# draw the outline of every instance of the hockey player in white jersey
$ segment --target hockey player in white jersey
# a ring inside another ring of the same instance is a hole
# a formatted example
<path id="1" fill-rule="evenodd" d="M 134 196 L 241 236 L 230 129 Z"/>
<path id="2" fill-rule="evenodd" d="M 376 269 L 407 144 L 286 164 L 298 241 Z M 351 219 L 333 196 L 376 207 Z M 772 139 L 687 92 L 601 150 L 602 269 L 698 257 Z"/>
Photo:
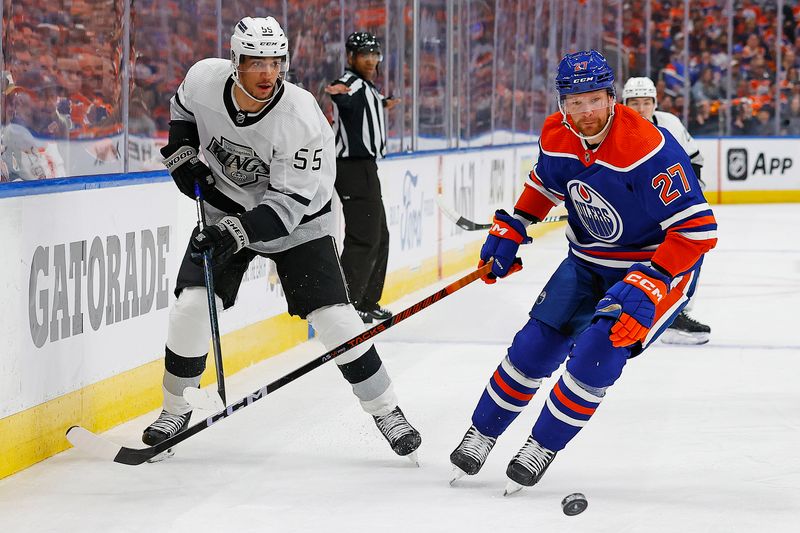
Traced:
<path id="1" fill-rule="evenodd" d="M 622 95 L 623 104 L 628 106 L 636 111 L 643 117 L 656 125 L 665 129 L 676 139 L 690 157 L 691 165 L 702 188 L 707 187 L 701 176 L 702 168 L 704 161 L 696 142 L 677 116 L 667 112 L 657 111 L 657 91 L 653 81 L 646 77 L 631 77 L 625 83 Z M 661 341 L 670 344 L 704 344 L 709 341 L 710 333 L 710 327 L 692 318 L 688 314 L 693 302 L 691 300 L 684 310 L 677 315 L 673 323 L 661 336 Z"/>
<path id="2" fill-rule="evenodd" d="M 335 176 L 334 134 L 312 94 L 284 80 L 289 63 L 288 40 L 275 18 L 245 18 L 236 24 L 231 40 L 231 59 L 206 58 L 192 66 L 171 101 L 170 141 L 162 150 L 165 165 L 181 191 L 194 199 L 194 184 L 198 182 L 204 194 L 208 224 L 203 231 L 194 230 L 178 275 L 166 343 L 162 414 L 144 432 L 142 441 L 151 446 L 187 428 L 192 409 L 181 394 L 186 387 L 198 387 L 205 366 L 211 333 L 201 254 L 211 250 L 217 306 L 225 309 L 233 305 L 248 263 L 259 254 L 274 260 L 290 313 L 307 319 L 326 348 L 332 349 L 363 331 L 363 323 L 349 300 L 334 240 L 331 200 Z M 420 434 L 409 424 L 400 408 L 387 372 L 373 344 L 366 342 L 338 357 L 335 361 L 361 404 L 398 455 L 411 455 L 421 444 Z"/>

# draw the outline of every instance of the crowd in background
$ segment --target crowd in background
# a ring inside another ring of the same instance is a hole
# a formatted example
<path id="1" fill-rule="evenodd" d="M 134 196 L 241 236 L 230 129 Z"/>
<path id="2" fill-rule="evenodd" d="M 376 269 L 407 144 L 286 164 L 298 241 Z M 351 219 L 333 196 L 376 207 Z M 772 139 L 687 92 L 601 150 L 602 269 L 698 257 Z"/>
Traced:
<path id="1" fill-rule="evenodd" d="M 410 141 L 413 128 L 420 139 L 456 138 L 459 145 L 466 145 L 500 131 L 536 135 L 546 115 L 556 110 L 551 78 L 559 57 L 565 52 L 589 46 L 600 47 L 613 64 L 621 64 L 620 85 L 628 75 L 649 75 L 657 84 L 659 109 L 683 117 L 686 102 L 689 130 L 696 136 L 800 134 L 800 1 L 785 0 L 780 15 L 774 0 L 733 0 L 732 39 L 729 47 L 727 1 L 691 0 L 688 27 L 684 23 L 684 0 L 579 0 L 570 3 L 547 0 L 420 0 L 418 21 L 419 63 L 413 66 L 412 2 L 309 0 L 305 2 L 226 0 L 220 14 L 217 0 L 24 0 L 5 1 L 3 10 L 2 67 L 0 98 L 3 152 L 0 180 L 27 179 L 20 170 L 29 139 L 35 139 L 34 151 L 53 154 L 53 141 L 113 138 L 124 131 L 134 138 L 163 139 L 169 126 L 169 100 L 191 64 L 204 57 L 227 56 L 230 27 L 242 16 L 275 16 L 287 31 L 291 46 L 291 79 L 313 93 L 327 114 L 332 107 L 322 88 L 341 74 L 344 63 L 343 37 L 355 29 L 373 31 L 384 43 L 385 57 L 378 82 L 384 92 L 403 99 L 388 121 L 390 152 L 425 147 Z M 57 155 L 50 155 L 37 178 L 77 173 Z M 129 42 L 129 82 L 125 88 L 123 73 L 125 41 Z M 413 68 L 419 79 L 415 102 L 412 88 Z M 688 32 L 689 60 L 684 55 L 684 32 Z M 116 145 L 102 149 L 113 154 L 125 149 Z M 122 23 L 129 14 L 130 27 Z"/>
<path id="2" fill-rule="evenodd" d="M 650 47 L 646 47 L 646 0 L 633 0 L 625 11 L 623 47 L 628 53 L 628 71 L 650 77 L 656 82 L 659 108 L 683 118 L 686 79 L 688 75 L 688 128 L 696 136 L 734 135 L 740 136 L 800 135 L 800 58 L 800 4 L 790 1 L 783 2 L 782 11 L 778 14 L 778 2 L 762 0 L 735 0 L 733 18 L 728 17 L 726 2 L 711 0 L 692 1 L 688 25 L 685 29 L 683 1 L 651 0 Z M 605 22 L 606 33 L 612 33 L 615 22 L 607 16 Z M 688 34 L 688 63 L 684 56 L 685 30 Z M 732 42 L 729 47 L 729 23 L 731 27 Z M 651 69 L 647 72 L 648 51 Z M 725 129 L 729 119 L 730 130 Z"/>

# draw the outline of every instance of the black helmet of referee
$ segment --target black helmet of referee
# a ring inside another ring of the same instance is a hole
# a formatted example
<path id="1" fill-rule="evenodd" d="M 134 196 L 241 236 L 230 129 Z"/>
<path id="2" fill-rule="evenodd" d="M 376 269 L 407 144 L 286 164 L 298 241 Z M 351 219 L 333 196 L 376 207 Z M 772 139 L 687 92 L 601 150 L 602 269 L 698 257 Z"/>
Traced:
<path id="1" fill-rule="evenodd" d="M 357 31 L 350 34 L 346 41 L 345 47 L 348 54 L 371 53 L 375 53 L 382 55 L 381 45 L 376 36 L 368 32 L 361 31 Z"/>

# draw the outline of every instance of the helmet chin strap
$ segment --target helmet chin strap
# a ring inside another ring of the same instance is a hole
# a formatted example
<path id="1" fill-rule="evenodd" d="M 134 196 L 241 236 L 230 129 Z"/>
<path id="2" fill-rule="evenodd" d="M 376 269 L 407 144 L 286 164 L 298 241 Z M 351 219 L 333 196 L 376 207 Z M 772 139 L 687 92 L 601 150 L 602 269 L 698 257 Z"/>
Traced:
<path id="1" fill-rule="evenodd" d="M 611 103 L 611 112 L 604 127 L 596 134 L 589 136 L 584 135 L 578 131 L 568 122 L 567 115 L 559 100 L 559 109 L 562 115 L 562 124 L 571 132 L 579 138 L 587 143 L 592 144 L 591 140 L 603 135 L 610 126 L 615 114 L 614 110 L 615 100 Z"/>
<path id="2" fill-rule="evenodd" d="M 238 76 L 234 72 L 233 77 L 235 83 L 248 97 L 260 103 L 269 103 L 273 100 L 276 95 L 278 90 L 283 82 L 282 78 L 278 77 L 275 84 L 273 88 L 272 94 L 269 98 L 265 99 L 261 99 L 257 98 L 246 90 L 239 80 Z"/>

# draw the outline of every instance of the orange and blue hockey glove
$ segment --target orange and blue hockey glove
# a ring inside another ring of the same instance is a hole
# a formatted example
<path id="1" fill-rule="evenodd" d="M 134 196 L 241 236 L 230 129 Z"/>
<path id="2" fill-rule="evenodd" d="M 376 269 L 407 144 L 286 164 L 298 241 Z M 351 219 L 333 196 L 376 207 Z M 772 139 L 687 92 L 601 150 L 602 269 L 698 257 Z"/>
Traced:
<path id="1" fill-rule="evenodd" d="M 517 255 L 518 249 L 521 244 L 529 244 L 532 240 L 527 234 L 524 224 L 519 220 L 511 216 L 504 210 L 498 210 L 495 214 L 492 226 L 485 242 L 481 249 L 478 267 L 482 266 L 494 259 L 491 271 L 481 278 L 487 284 L 495 284 L 497 277 L 501 278 L 518 271 L 522 269 L 522 261 Z"/>
<path id="2" fill-rule="evenodd" d="M 656 306 L 667 295 L 671 281 L 669 277 L 654 269 L 641 264 L 636 264 L 629 269 L 622 281 L 615 283 L 597 304 L 594 317 L 609 317 L 616 320 L 610 330 L 609 338 L 615 347 L 627 347 L 644 340 L 654 321 Z"/>

